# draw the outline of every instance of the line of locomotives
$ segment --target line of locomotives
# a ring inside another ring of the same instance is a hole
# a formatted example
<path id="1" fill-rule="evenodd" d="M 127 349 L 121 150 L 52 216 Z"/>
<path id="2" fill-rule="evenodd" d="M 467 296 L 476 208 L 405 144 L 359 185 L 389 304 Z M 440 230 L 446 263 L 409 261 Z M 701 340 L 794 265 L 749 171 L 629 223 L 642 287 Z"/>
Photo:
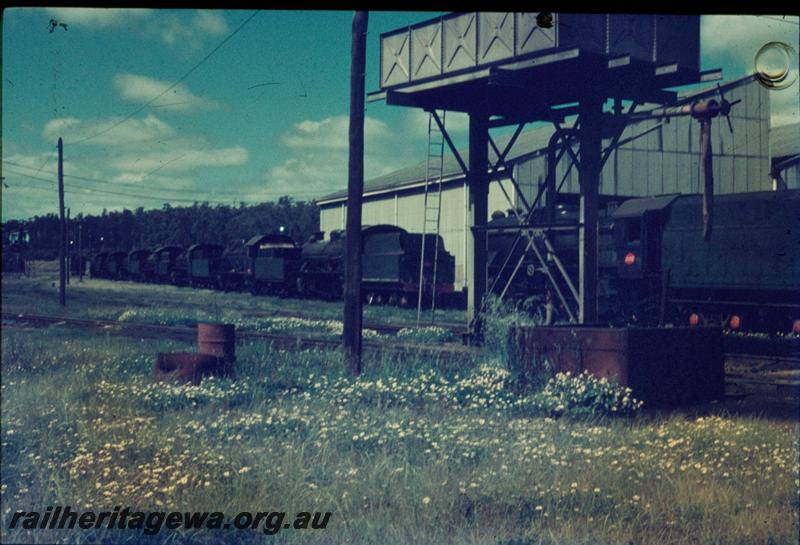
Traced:
<path id="1" fill-rule="evenodd" d="M 800 190 L 715 196 L 710 238 L 704 237 L 701 195 L 672 195 L 624 200 L 621 204 L 610 203 L 600 212 L 599 297 L 600 322 L 611 325 L 718 324 L 735 330 L 800 333 Z M 301 247 L 284 234 L 258 235 L 242 245 L 226 248 L 212 244 L 196 244 L 186 249 L 173 246 L 127 252 L 98 253 L 92 261 L 93 276 L 231 289 L 248 289 L 253 292 L 333 298 L 342 296 L 344 232 L 334 231 L 326 241 L 319 232 Z M 499 293 L 516 268 L 505 295 L 554 321 L 567 319 L 569 313 L 554 292 L 557 285 L 569 306 L 571 290 L 556 272 L 560 267 L 573 282 L 578 278 L 578 206 L 565 204 L 557 206 L 555 222 L 546 223 L 544 210 L 536 210 L 530 222 L 536 250 L 528 246 L 528 238 L 519 238 L 517 214 L 495 212 L 487 227 L 489 284 Z M 391 225 L 376 225 L 363 228 L 363 294 L 367 303 L 416 305 L 422 236 Z M 436 285 L 432 285 L 435 235 L 426 235 L 424 269 L 425 285 L 433 288 L 440 304 L 463 304 L 465 291 L 454 293 L 455 262 L 440 238 Z"/>
<path id="2" fill-rule="evenodd" d="M 325 241 L 323 232 L 316 233 L 305 244 L 299 245 L 290 237 L 281 233 L 254 236 L 250 240 L 231 243 L 227 247 L 209 243 L 194 244 L 186 248 L 178 246 L 163 246 L 153 250 L 137 249 L 131 251 L 100 252 L 93 256 L 91 264 L 91 277 L 170 284 L 226 290 L 248 290 L 254 294 L 266 294 L 334 299 L 343 297 L 345 232 L 336 230 Z M 454 258 L 445 248 L 442 239 L 436 244 L 436 235 L 425 234 L 425 260 L 421 260 L 423 234 L 409 232 L 393 225 L 364 226 L 362 233 L 362 274 L 364 295 L 368 303 L 383 303 L 404 306 L 417 302 L 420 262 L 424 270 L 423 284 L 427 290 L 435 290 L 436 297 L 440 300 L 453 293 L 455 268 Z M 434 284 L 434 256 L 438 252 L 436 279 Z M 434 294 L 427 291 L 427 301 Z"/>

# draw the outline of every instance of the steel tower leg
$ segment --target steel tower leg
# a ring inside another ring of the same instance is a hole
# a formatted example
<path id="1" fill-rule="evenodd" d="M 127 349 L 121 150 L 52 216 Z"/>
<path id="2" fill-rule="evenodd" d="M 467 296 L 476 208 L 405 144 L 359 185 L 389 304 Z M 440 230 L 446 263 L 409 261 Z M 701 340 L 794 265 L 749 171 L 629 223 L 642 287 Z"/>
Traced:
<path id="1" fill-rule="evenodd" d="M 579 323 L 595 323 L 598 319 L 598 209 L 602 144 L 602 115 L 603 99 L 597 96 L 589 96 L 580 102 L 580 111 L 581 127 L 579 131 L 580 147 L 579 175 L 580 187 L 579 267 Z"/>
<path id="2" fill-rule="evenodd" d="M 476 334 L 481 331 L 478 316 L 487 285 L 487 237 L 485 229 L 488 218 L 488 192 L 489 188 L 488 159 L 488 115 L 482 112 L 471 112 L 469 119 L 469 166 L 467 179 L 469 195 L 468 210 L 469 224 L 473 227 L 467 248 L 466 267 L 466 280 L 468 291 L 467 319 Z"/>

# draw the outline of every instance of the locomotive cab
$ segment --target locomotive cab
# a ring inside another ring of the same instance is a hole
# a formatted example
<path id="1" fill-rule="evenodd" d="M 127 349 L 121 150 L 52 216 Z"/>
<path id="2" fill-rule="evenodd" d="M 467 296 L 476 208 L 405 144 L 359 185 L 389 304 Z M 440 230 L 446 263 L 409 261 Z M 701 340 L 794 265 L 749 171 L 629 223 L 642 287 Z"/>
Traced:
<path id="1" fill-rule="evenodd" d="M 151 255 L 148 259 L 148 267 L 152 277 L 153 281 L 161 283 L 170 283 L 178 284 L 186 276 L 187 268 L 184 257 L 184 248 L 177 246 L 162 246 L 153 251 Z"/>
<path id="2" fill-rule="evenodd" d="M 663 225 L 665 221 L 665 211 L 678 195 L 629 200 L 623 203 L 613 212 L 615 223 L 614 235 L 615 239 L 617 267 L 617 276 L 622 279 L 638 279 L 661 275 L 661 258 Z"/>
<path id="3" fill-rule="evenodd" d="M 216 280 L 216 274 L 222 254 L 224 250 L 223 246 L 211 243 L 203 243 L 190 246 L 187 250 L 188 267 L 189 281 L 190 285 L 196 285 L 208 287 L 213 287 Z"/>
<path id="4" fill-rule="evenodd" d="M 146 279 L 150 272 L 149 267 L 151 263 L 150 259 L 151 251 L 147 249 L 136 249 L 128 253 L 128 272 L 131 279 L 138 281 L 142 281 Z"/>
<path id="5" fill-rule="evenodd" d="M 300 258 L 301 250 L 289 236 L 281 234 L 270 234 L 251 238 L 246 244 L 249 266 L 251 290 L 254 294 L 263 291 L 280 293 L 293 291 L 296 284 L 297 273 L 300 265 Z"/>
<path id="6" fill-rule="evenodd" d="M 611 315 L 621 317 L 625 323 L 635 323 L 641 325 L 654 325 L 663 319 L 665 301 L 664 300 L 667 276 L 670 272 L 662 267 L 663 228 L 668 218 L 667 213 L 671 204 L 679 196 L 669 195 L 650 198 L 631 199 L 622 203 L 612 214 L 614 222 L 614 256 L 616 263 L 613 277 L 610 281 L 610 292 L 616 295 L 609 300 Z"/>
<path id="7" fill-rule="evenodd" d="M 108 277 L 115 280 L 119 280 L 126 279 L 128 274 L 127 265 L 128 252 L 120 251 L 116 251 L 108 254 L 106 265 L 106 272 L 108 273 Z"/>

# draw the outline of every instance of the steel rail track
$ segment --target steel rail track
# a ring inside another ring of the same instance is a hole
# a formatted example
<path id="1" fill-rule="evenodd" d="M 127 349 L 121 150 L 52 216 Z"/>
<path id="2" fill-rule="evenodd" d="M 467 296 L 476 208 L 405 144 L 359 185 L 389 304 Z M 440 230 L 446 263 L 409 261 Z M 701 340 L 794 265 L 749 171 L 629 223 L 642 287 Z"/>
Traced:
<path id="1" fill-rule="evenodd" d="M 45 327 L 63 325 L 84 329 L 135 337 L 156 338 L 170 338 L 178 340 L 195 341 L 197 334 L 195 327 L 171 326 L 155 324 L 118 322 L 109 320 L 95 320 L 48 316 L 22 313 L 2 312 L 3 327 L 9 327 L 7 322 L 38 327 Z M 362 346 L 367 352 L 380 353 L 411 354 L 423 356 L 463 358 L 473 356 L 476 350 L 460 345 L 433 345 L 364 340 Z M 278 348 L 313 348 L 336 350 L 342 345 L 340 340 L 307 336 L 275 334 L 249 331 L 237 331 L 237 343 L 258 340 L 269 343 Z"/>

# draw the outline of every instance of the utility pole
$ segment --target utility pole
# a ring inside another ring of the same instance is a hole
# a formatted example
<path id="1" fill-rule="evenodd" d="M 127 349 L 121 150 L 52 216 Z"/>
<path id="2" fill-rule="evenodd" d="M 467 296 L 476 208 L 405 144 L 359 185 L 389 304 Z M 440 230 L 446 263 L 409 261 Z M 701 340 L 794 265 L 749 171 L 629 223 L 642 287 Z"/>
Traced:
<path id="1" fill-rule="evenodd" d="M 61 137 L 58 140 L 58 180 L 59 202 L 60 224 L 59 266 L 60 279 L 59 288 L 59 302 L 61 306 L 66 306 L 66 301 L 65 293 L 66 287 L 65 255 L 66 253 L 66 226 L 65 221 L 64 198 L 63 175 L 63 141 Z"/>
<path id="2" fill-rule="evenodd" d="M 78 249 L 79 271 L 79 282 L 81 283 L 83 282 L 84 264 L 82 242 L 82 224 L 83 222 L 81 218 L 78 223 Z"/>
<path id="3" fill-rule="evenodd" d="M 72 230 L 72 226 L 70 220 L 70 209 L 68 206 L 66 213 L 66 230 L 67 234 L 66 257 L 66 284 L 70 285 L 71 268 L 72 257 L 71 259 L 72 248 L 71 250 L 73 235 Z"/>
<path id="4" fill-rule="evenodd" d="M 349 125 L 349 158 L 345 268 L 343 344 L 348 362 L 355 374 L 360 374 L 362 369 L 361 353 L 362 343 L 362 310 L 361 287 L 362 274 L 361 261 L 361 231 L 362 201 L 364 174 L 364 113 L 366 38 L 368 19 L 368 11 L 355 11 L 352 23 L 351 82 L 350 118 Z"/>

